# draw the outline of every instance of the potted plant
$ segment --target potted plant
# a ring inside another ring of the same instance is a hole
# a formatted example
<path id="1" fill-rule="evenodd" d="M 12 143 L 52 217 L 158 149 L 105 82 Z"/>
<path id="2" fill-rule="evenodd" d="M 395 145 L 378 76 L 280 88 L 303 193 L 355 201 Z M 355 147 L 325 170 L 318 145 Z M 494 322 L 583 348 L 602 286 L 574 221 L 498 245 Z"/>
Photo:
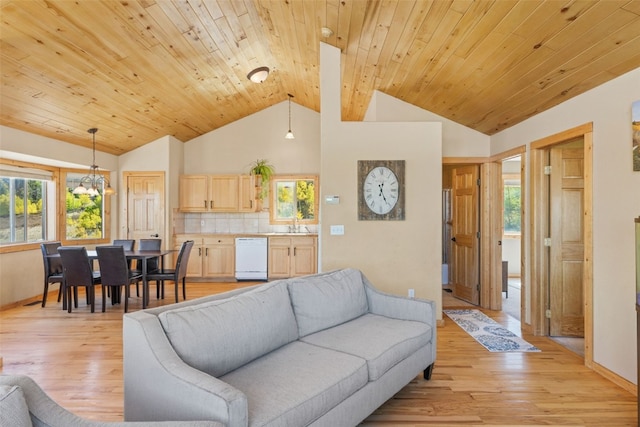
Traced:
<path id="1" fill-rule="evenodd" d="M 251 165 L 250 172 L 251 175 L 259 175 L 260 179 L 256 183 L 257 186 L 260 186 L 260 190 L 256 194 L 257 199 L 261 200 L 265 197 L 268 192 L 269 183 L 271 176 L 273 176 L 275 171 L 273 165 L 268 164 L 268 160 L 264 159 L 258 159 Z"/>

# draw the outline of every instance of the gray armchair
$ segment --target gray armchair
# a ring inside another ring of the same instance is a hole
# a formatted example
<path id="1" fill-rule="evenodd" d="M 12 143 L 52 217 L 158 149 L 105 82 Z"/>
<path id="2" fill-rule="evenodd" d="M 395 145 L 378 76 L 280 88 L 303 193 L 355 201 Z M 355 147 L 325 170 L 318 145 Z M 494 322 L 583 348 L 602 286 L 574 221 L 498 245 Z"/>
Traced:
<path id="1" fill-rule="evenodd" d="M 154 426 L 163 427 L 225 427 L 221 423 L 213 421 L 169 421 L 147 422 L 104 422 L 87 420 L 77 416 L 63 408 L 50 398 L 30 377 L 19 375 L 0 375 L 0 426 L 5 426 L 19 427 L 23 426 L 46 427 L 150 427 Z"/>

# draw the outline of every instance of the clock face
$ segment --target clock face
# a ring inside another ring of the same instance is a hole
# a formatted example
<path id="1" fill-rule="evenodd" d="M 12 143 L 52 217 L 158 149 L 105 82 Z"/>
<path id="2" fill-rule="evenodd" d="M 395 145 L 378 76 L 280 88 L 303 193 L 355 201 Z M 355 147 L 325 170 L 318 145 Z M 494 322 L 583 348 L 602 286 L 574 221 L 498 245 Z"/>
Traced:
<path id="1" fill-rule="evenodd" d="M 359 160 L 357 173 L 358 177 L 358 220 L 405 220 L 404 197 L 405 160 Z"/>
<path id="2" fill-rule="evenodd" d="M 398 201 L 399 191 L 399 185 L 398 178 L 392 170 L 382 165 L 371 170 L 367 175 L 364 182 L 362 191 L 367 207 L 374 213 L 381 215 L 387 214 L 394 208 Z"/>

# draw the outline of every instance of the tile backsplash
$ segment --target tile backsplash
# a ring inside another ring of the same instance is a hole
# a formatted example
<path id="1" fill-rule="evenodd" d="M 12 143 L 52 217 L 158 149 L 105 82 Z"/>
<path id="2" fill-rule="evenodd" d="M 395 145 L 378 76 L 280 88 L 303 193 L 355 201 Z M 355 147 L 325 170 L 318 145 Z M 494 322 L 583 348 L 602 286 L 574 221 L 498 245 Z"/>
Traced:
<path id="1" fill-rule="evenodd" d="M 269 211 L 245 213 L 186 213 L 175 211 L 173 218 L 173 224 L 174 234 L 245 234 L 268 233 L 282 233 L 290 231 L 290 225 L 273 225 L 269 224 Z M 317 233 L 318 225 L 310 225 L 306 226 L 302 225 L 302 232 Z"/>

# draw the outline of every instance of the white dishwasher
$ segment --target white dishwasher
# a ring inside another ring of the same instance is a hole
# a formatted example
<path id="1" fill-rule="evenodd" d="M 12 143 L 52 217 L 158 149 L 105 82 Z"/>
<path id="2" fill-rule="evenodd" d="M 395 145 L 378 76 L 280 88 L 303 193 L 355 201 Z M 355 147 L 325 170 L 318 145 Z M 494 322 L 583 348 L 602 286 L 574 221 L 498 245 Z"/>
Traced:
<path id="1" fill-rule="evenodd" d="M 236 260 L 235 258 L 236 269 L 235 276 L 237 280 L 267 280 L 267 266 L 268 238 L 264 237 L 235 238 L 235 242 Z"/>

